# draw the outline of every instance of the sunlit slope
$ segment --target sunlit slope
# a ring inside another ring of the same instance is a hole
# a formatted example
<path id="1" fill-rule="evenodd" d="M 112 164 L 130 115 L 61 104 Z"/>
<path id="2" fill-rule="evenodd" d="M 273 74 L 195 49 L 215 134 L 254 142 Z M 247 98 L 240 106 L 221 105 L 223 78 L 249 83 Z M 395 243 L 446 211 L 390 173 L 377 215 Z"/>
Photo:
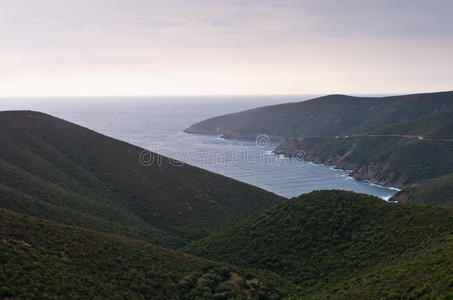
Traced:
<path id="1" fill-rule="evenodd" d="M 150 152 L 144 158 L 154 162 L 147 167 L 140 163 L 139 156 L 143 149 L 102 135 L 82 127 L 42 113 L 26 111 L 0 112 L 0 206 L 7 209 L 64 223 L 151 241 L 163 245 L 179 246 L 191 240 L 199 238 L 214 230 L 282 200 L 282 198 L 258 188 L 188 165 L 173 164 L 169 159 Z"/>

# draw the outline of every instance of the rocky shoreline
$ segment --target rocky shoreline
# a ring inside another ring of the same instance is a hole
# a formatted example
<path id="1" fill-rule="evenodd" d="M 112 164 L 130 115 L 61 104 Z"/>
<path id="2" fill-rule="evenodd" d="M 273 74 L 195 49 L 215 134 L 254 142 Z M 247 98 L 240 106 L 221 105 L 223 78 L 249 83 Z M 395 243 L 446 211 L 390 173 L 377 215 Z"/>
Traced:
<path id="1" fill-rule="evenodd" d="M 341 155 L 334 153 L 325 154 L 321 140 L 326 138 L 307 137 L 309 138 L 296 138 L 286 139 L 273 151 L 275 154 L 284 155 L 288 157 L 297 157 L 301 158 L 301 154 L 305 160 L 315 163 L 333 166 L 335 168 L 345 170 L 352 170 L 350 176 L 358 180 L 364 181 L 388 187 L 394 187 L 402 190 L 408 186 L 403 184 L 399 178 L 383 176 L 382 171 L 385 167 L 385 163 L 380 161 L 373 161 L 367 164 L 360 164 L 348 161 L 344 161 L 350 153 L 354 150 L 355 143 L 345 154 Z"/>
<path id="2" fill-rule="evenodd" d="M 400 136 L 368 136 L 364 135 L 335 137 L 310 137 L 284 138 L 280 136 L 266 135 L 267 141 L 279 141 L 280 145 L 273 150 L 275 154 L 299 158 L 315 163 L 332 166 L 337 169 L 350 170 L 349 176 L 355 179 L 390 188 L 395 188 L 400 190 L 389 200 L 401 202 L 410 201 L 407 196 L 407 191 L 426 179 L 435 178 L 434 174 L 425 178 L 418 178 L 418 173 L 413 171 L 413 167 L 417 164 L 417 155 L 413 155 L 420 149 L 426 149 L 426 144 L 436 148 L 438 141 L 433 141 L 407 138 Z M 258 139 L 261 134 L 251 133 L 243 134 L 236 131 L 225 132 L 219 131 L 200 132 L 199 130 L 186 130 L 187 133 L 214 134 L 220 135 L 226 139 Z M 437 163 L 427 165 L 432 170 L 438 170 L 442 167 Z"/>

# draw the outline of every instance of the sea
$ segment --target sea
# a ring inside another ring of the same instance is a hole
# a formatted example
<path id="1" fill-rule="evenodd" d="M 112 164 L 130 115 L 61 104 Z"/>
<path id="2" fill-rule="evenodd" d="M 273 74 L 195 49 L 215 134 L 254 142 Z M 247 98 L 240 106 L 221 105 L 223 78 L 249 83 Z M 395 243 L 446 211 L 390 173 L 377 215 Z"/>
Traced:
<path id="1" fill-rule="evenodd" d="M 315 95 L 281 95 L 279 96 L 243 96 L 137 97 L 27 98 L 18 98 L 0 99 L 0 110 L 28 110 L 41 111 L 88 128 L 103 134 L 141 147 L 175 159 L 175 166 L 180 165 L 177 161 L 193 165 L 264 189 L 289 198 L 316 190 L 338 189 L 370 194 L 388 200 L 398 189 L 356 180 L 349 175 L 350 171 L 336 169 L 330 166 L 305 161 L 303 157 L 295 158 L 288 158 L 281 155 L 277 155 L 272 152 L 279 142 L 269 140 L 263 135 L 257 140 L 238 140 L 224 139 L 217 135 L 186 134 L 182 131 L 193 123 L 212 117 L 262 106 L 306 100 L 311 98 Z M 145 165 L 151 162 L 143 161 Z"/>

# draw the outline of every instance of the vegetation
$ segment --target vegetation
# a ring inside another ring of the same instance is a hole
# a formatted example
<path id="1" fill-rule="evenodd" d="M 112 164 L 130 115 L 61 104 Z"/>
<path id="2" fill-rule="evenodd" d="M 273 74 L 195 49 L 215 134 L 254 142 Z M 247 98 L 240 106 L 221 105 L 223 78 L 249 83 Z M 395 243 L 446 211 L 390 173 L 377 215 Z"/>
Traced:
<path id="1" fill-rule="evenodd" d="M 453 295 L 453 209 L 406 202 L 415 201 L 438 205 L 452 205 L 453 142 L 398 136 L 315 137 L 288 139 L 279 150 L 304 150 L 308 159 L 354 170 L 353 175 L 386 184 L 393 183 L 407 188 L 394 197 L 404 203 L 388 203 L 372 196 L 342 191 L 318 191 L 285 201 L 276 195 L 222 176 L 180 163 L 53 117 L 38 112 L 0 112 L 0 208 L 0 239 L 0 297 L 14 299 L 42 298 L 51 299 L 71 298 L 184 299 L 278 299 L 282 298 L 339 299 L 406 299 L 451 299 Z M 404 120 L 385 129 L 411 134 L 430 133 L 432 137 L 444 137 L 449 131 L 449 114 L 436 124 L 433 115 L 423 115 L 422 109 L 444 110 L 450 93 L 396 97 L 397 106 L 410 116 L 421 114 L 427 121 L 424 127 Z M 371 129 L 371 122 L 383 122 L 404 113 L 389 111 L 381 119 L 374 115 L 360 124 L 340 123 L 339 128 Z M 337 96 L 346 101 L 359 101 L 365 110 L 386 111 L 386 105 L 368 107 L 375 99 L 356 100 Z M 139 162 L 140 154 L 153 161 L 148 167 Z M 409 102 L 415 106 L 408 113 L 401 104 Z M 339 112 L 349 106 L 339 101 L 335 107 Z M 175 248 L 185 246 L 180 252 L 159 247 L 154 244 Z M 327 97 L 318 102 L 334 101 Z"/>
<path id="2" fill-rule="evenodd" d="M 389 291 L 403 291 L 412 287 L 414 293 L 422 293 L 416 283 L 421 282 L 421 278 L 411 281 L 421 273 L 426 282 L 426 293 L 437 293 L 445 295 L 450 291 L 453 280 L 453 274 L 447 271 L 451 265 L 453 224 L 453 210 L 439 207 L 430 207 L 414 204 L 401 204 L 387 203 L 372 196 L 334 190 L 313 192 L 277 205 L 242 221 L 223 231 L 215 233 L 184 248 L 187 252 L 204 257 L 245 266 L 267 269 L 275 272 L 298 285 L 300 296 L 340 294 L 343 289 L 352 295 L 359 292 L 363 295 L 376 295 L 381 298 Z M 407 281 L 396 284 L 397 279 L 408 274 Z M 389 278 L 380 278 L 391 272 L 397 272 Z M 365 286 L 368 291 L 360 291 Z M 435 269 L 437 264 L 442 270 Z"/>
<path id="3" fill-rule="evenodd" d="M 453 173 L 447 175 L 433 179 L 424 181 L 420 183 L 403 190 L 399 192 L 393 196 L 394 200 L 401 201 L 419 202 L 424 203 L 428 205 L 432 205 L 453 206 Z"/>
<path id="4" fill-rule="evenodd" d="M 21 213 L 44 218 L 65 224 L 83 226 L 94 230 L 120 234 L 166 246 L 177 247 L 236 221 L 245 216 L 276 203 L 284 199 L 274 194 L 220 175 L 177 162 L 153 153 L 145 153 L 145 158 L 153 163 L 148 167 L 140 163 L 139 156 L 143 149 L 102 135 L 87 129 L 42 113 L 27 111 L 0 111 L 0 138 L 2 142 L 0 149 L 0 207 Z"/>
<path id="5" fill-rule="evenodd" d="M 403 122 L 399 122 L 379 129 L 372 133 L 379 134 L 393 134 L 416 135 L 422 136 L 425 138 L 432 138 L 436 139 L 440 138 L 451 139 L 453 138 L 453 110 L 449 110 L 448 112 L 438 113 L 433 113 L 418 119 Z"/>
<path id="6" fill-rule="evenodd" d="M 314 299 L 324 299 L 328 298 L 339 299 L 449 299 L 453 298 L 453 280 L 451 272 L 453 268 L 453 236 L 450 235 L 443 238 L 433 241 L 432 245 L 427 245 L 426 250 L 408 255 L 402 259 L 395 260 L 390 263 L 379 265 L 349 279 L 335 283 L 310 297 Z"/>
<path id="7" fill-rule="evenodd" d="M 436 112 L 441 113 L 453 109 L 453 92 L 442 92 L 377 98 L 363 97 L 354 97 L 342 95 L 330 95 L 306 101 L 269 106 L 221 116 L 213 118 L 194 124 L 186 129 L 187 133 L 222 134 L 227 137 L 240 138 L 254 138 L 260 134 L 266 134 L 274 138 L 294 137 L 323 136 L 333 137 L 372 132 L 376 130 L 398 122 L 415 120 Z"/>
<path id="8" fill-rule="evenodd" d="M 305 153 L 305 159 L 321 163 L 334 165 L 339 168 L 352 170 L 351 175 L 359 179 L 367 180 L 385 185 L 397 186 L 403 188 L 422 181 L 446 175 L 453 172 L 453 141 L 421 140 L 414 138 L 383 136 L 356 136 L 339 138 L 317 137 L 305 138 L 301 140 L 297 139 L 289 139 L 276 149 L 276 153 L 291 155 L 301 150 Z"/>
<path id="9" fill-rule="evenodd" d="M 256 273 L 254 288 L 244 292 L 231 282 L 239 274 L 249 274 L 246 270 L 221 264 L 154 246 L 144 242 L 113 235 L 55 223 L 32 217 L 23 216 L 1 209 L 0 216 L 1 239 L 0 244 L 0 277 L 2 281 L 0 292 L 0 298 L 23 299 L 90 299 L 94 298 L 127 299 L 247 299 L 249 294 L 254 299 L 277 299 L 292 287 L 270 272 Z"/>

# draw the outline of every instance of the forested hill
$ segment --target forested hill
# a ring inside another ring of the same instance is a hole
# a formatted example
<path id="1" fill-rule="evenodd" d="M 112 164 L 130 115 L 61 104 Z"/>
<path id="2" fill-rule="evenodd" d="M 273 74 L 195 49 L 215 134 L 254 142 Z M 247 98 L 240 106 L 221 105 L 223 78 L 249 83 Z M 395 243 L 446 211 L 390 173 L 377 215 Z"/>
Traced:
<path id="1" fill-rule="evenodd" d="M 453 275 L 453 210 L 448 208 L 432 207 L 416 204 L 403 204 L 387 203 L 375 197 L 357 193 L 333 190 L 312 192 L 289 200 L 248 218 L 223 231 L 215 233 L 186 247 L 189 253 L 212 259 L 272 270 L 298 285 L 301 299 L 329 298 L 336 299 L 432 299 L 446 297 L 452 291 Z"/>
<path id="2" fill-rule="evenodd" d="M 152 153 L 145 154 L 148 161 L 153 157 L 154 161 L 149 167 L 140 163 L 139 156 L 143 149 L 105 136 L 71 123 L 42 113 L 29 111 L 0 111 L 0 207 L 21 213 L 44 218 L 71 225 L 77 225 L 101 231 L 119 234 L 167 246 L 178 247 L 235 221 L 284 199 L 272 193 L 189 165 L 172 164 L 168 158 Z"/>
<path id="3" fill-rule="evenodd" d="M 266 134 L 273 138 L 317 136 L 342 136 L 355 134 L 368 133 L 395 123 L 414 120 L 433 113 L 446 112 L 453 109 L 453 91 L 445 92 L 417 94 L 385 97 L 355 97 L 343 95 L 331 95 L 305 101 L 263 107 L 216 117 L 194 124 L 185 130 L 189 133 L 212 134 L 222 134 L 226 137 L 235 138 L 254 138 L 260 134 Z"/>
<path id="4" fill-rule="evenodd" d="M 278 276 L 269 272 L 251 272 L 245 269 L 219 263 L 158 247 L 145 242 L 77 227 L 64 225 L 33 217 L 25 216 L 0 209 L 0 298 L 5 299 L 185 299 L 248 299 L 250 294 L 254 299 L 276 299 L 289 292 L 293 288 Z M 255 283 L 254 287 L 241 288 L 235 280 L 245 276 Z"/>

